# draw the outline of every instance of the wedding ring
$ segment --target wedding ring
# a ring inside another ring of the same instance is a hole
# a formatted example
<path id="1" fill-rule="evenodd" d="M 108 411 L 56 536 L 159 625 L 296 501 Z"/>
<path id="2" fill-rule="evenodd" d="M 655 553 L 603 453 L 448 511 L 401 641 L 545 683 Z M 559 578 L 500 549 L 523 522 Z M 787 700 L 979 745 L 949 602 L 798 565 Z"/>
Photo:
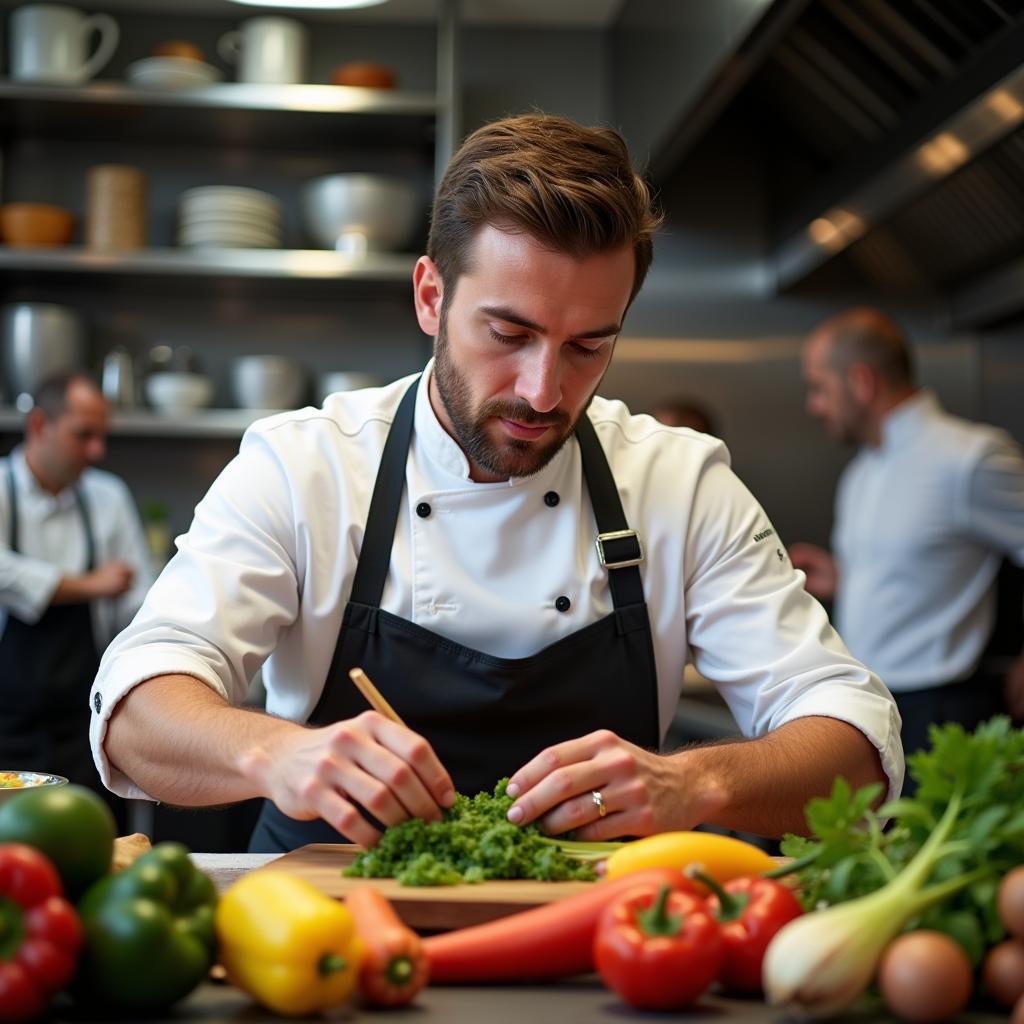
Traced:
<path id="1" fill-rule="evenodd" d="M 604 799 L 600 791 L 592 791 L 592 800 L 598 811 L 599 818 L 605 817 L 608 812 Z"/>

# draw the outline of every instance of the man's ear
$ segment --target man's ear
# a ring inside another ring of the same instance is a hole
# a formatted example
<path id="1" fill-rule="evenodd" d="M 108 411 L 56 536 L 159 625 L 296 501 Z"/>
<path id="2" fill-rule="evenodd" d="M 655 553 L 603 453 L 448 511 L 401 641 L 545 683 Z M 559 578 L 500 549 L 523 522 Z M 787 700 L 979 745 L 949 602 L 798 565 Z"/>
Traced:
<path id="1" fill-rule="evenodd" d="M 870 404 L 878 394 L 878 382 L 877 375 L 874 369 L 864 363 L 853 363 L 848 370 L 848 379 L 851 392 L 859 404 L 864 405 Z"/>
<path id="2" fill-rule="evenodd" d="M 443 282 L 437 267 L 430 258 L 424 255 L 420 257 L 414 270 L 414 302 L 417 319 L 422 331 L 432 337 L 437 337 L 440 327 L 441 308 L 443 297 Z"/>
<path id="3" fill-rule="evenodd" d="M 25 427 L 26 436 L 30 438 L 38 435 L 47 422 L 47 417 L 44 410 L 37 406 L 31 409 L 26 416 Z"/>

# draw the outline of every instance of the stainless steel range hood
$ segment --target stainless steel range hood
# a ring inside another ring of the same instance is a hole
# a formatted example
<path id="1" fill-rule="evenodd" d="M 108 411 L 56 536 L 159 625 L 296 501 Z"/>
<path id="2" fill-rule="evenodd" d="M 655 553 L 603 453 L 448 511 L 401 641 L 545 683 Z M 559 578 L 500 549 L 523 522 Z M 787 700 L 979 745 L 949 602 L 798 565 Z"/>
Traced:
<path id="1" fill-rule="evenodd" d="M 956 322 L 976 326 L 1024 313 L 1024 0 L 776 0 L 757 25 L 719 60 L 719 73 L 691 103 L 677 133 L 654 154 L 652 165 L 660 179 L 675 173 L 700 141 L 712 118 L 736 119 L 761 135 L 767 161 L 785 151 L 787 168 L 770 197 L 774 230 L 770 259 L 778 291 L 790 288 L 842 252 L 872 284 L 924 286 L 947 295 Z"/>

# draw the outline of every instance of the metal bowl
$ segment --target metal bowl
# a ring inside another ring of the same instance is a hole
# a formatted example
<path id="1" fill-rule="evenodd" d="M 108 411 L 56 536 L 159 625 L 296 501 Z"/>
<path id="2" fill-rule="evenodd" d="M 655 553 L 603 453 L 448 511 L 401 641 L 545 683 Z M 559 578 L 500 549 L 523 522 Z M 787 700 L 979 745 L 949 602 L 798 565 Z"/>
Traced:
<path id="1" fill-rule="evenodd" d="M 64 777 L 47 773 L 16 770 L 6 770 L 0 769 L 0 805 L 11 799 L 15 796 L 30 789 L 45 786 L 59 786 L 66 785 L 68 780 Z M 20 782 L 22 785 L 11 785 L 10 782 Z"/>
<path id="2" fill-rule="evenodd" d="M 306 230 L 317 245 L 324 248 L 356 253 L 371 251 L 399 251 L 409 243 L 421 213 L 420 193 L 414 184 L 401 178 L 359 173 L 340 173 L 313 179 L 304 186 L 302 193 L 302 207 Z"/>

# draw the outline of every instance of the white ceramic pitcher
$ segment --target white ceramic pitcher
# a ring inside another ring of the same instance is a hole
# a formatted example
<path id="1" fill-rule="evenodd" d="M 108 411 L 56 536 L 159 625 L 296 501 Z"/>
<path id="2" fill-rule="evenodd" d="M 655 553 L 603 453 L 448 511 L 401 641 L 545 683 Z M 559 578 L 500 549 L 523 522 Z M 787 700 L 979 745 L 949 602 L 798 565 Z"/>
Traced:
<path id="1" fill-rule="evenodd" d="M 64 84 L 78 84 L 94 76 L 106 65 L 116 50 L 119 39 L 119 27 L 112 17 L 105 14 L 86 15 L 77 9 L 60 4 L 34 3 L 17 8 L 12 12 L 10 22 L 10 74 L 14 80 Z M 99 43 L 90 57 L 90 38 L 94 32 L 99 32 Z"/>

